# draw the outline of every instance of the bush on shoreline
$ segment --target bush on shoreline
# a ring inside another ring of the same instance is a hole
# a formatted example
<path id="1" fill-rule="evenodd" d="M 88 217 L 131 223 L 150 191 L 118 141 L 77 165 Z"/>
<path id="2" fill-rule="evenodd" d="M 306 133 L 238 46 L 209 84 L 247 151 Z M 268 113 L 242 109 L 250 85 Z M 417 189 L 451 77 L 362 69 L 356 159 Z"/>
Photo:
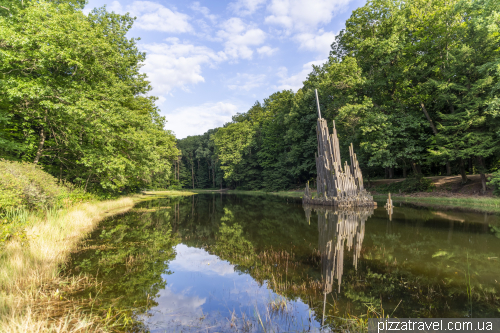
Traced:
<path id="1" fill-rule="evenodd" d="M 69 183 L 62 185 L 58 183 L 58 180 L 38 166 L 31 163 L 11 161 L 0 159 L 0 213 L 4 213 L 8 211 L 24 209 L 31 211 L 41 211 L 53 208 L 59 208 L 68 207 L 77 202 L 82 202 L 97 199 L 110 199 L 110 195 L 102 197 L 85 191 Z"/>
<path id="2" fill-rule="evenodd" d="M 4 211 L 13 209 L 24 208 L 31 210 L 36 210 L 53 207 L 57 203 L 64 197 L 68 195 L 68 189 L 62 186 L 59 186 L 55 178 L 38 167 L 31 163 L 0 160 L 0 210 Z"/>
<path id="3" fill-rule="evenodd" d="M 26 236 L 25 231 L 27 226 L 39 217 L 57 214 L 57 211 L 63 208 L 68 208 L 77 203 L 99 199 L 96 195 L 86 192 L 79 188 L 73 186 L 72 184 L 60 185 L 58 180 L 43 170 L 42 168 L 31 163 L 11 161 L 0 159 L 0 246 L 4 245 L 9 241 L 13 239 L 18 239 L 24 241 Z"/>

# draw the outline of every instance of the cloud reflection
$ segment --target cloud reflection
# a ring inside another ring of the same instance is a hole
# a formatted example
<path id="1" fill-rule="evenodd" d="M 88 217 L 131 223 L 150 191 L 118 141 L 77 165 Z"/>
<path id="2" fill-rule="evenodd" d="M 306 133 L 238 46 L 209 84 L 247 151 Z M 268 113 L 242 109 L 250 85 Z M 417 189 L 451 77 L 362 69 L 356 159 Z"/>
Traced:
<path id="1" fill-rule="evenodd" d="M 176 259 L 171 262 L 170 267 L 173 271 L 179 270 L 191 272 L 198 272 L 204 274 L 215 274 L 221 276 L 235 274 L 234 266 L 227 262 L 220 259 L 215 255 L 211 255 L 204 250 L 187 246 L 183 244 L 179 244 L 174 248 L 177 254 Z"/>
<path id="2" fill-rule="evenodd" d="M 151 317 L 147 318 L 143 318 L 145 323 L 146 323 L 151 327 L 161 327 L 170 322 L 175 322 L 176 325 L 184 325 L 188 326 L 199 320 L 203 315 L 202 306 L 206 303 L 206 298 L 201 298 L 196 295 L 193 296 L 187 295 L 187 290 L 185 290 L 181 293 L 177 293 L 171 290 L 173 289 L 167 287 L 166 289 L 162 290 L 156 300 L 159 305 L 155 307 Z"/>

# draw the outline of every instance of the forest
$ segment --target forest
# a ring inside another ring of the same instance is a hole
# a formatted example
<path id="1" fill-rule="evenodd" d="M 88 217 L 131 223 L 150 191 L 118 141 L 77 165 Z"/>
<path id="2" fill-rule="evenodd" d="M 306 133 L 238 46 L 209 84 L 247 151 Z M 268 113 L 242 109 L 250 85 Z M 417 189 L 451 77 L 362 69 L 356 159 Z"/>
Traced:
<path id="1" fill-rule="evenodd" d="M 105 8 L 96 8 L 87 15 L 82 12 L 84 0 L 46 1 L 0 1 L 0 159 L 33 163 L 57 178 L 59 183 L 72 184 L 96 192 L 129 192 L 147 188 L 224 188 L 273 191 L 300 187 L 315 179 L 316 125 L 317 114 L 314 90 L 318 90 L 322 115 L 332 127 L 334 120 L 345 157 L 351 141 L 366 178 L 398 178 L 413 175 L 461 175 L 465 184 L 468 174 L 481 174 L 483 188 L 500 185 L 500 102 L 498 96 L 500 85 L 500 0 L 372 0 L 354 11 L 332 43 L 328 61 L 320 66 L 314 66 L 299 91 L 285 90 L 276 92 L 251 106 L 247 112 L 233 116 L 232 121 L 203 134 L 179 140 L 163 126 L 167 120 L 161 116 L 146 76 L 139 71 L 147 54 L 138 50 L 137 39 L 126 37 L 134 21 L 133 17 L 108 12 Z"/>
<path id="2" fill-rule="evenodd" d="M 348 146 L 352 142 L 366 178 L 398 178 L 413 175 L 461 175 L 465 184 L 468 174 L 480 174 L 483 192 L 489 186 L 500 186 L 500 101 L 499 97 L 500 81 L 500 2 L 496 0 L 372 0 L 354 11 L 332 43 L 328 62 L 314 67 L 297 93 L 290 90 L 279 91 L 253 105 L 247 112 L 233 116 L 232 121 L 198 136 L 192 136 L 176 141 L 182 158 L 173 165 L 173 183 L 188 188 L 208 188 L 225 187 L 237 189 L 274 191 L 295 188 L 315 179 L 316 125 L 317 113 L 314 89 L 318 90 L 322 115 L 331 127 L 335 123 L 341 144 L 342 156 L 348 156 Z"/>
<path id="3" fill-rule="evenodd" d="M 146 55 L 138 50 L 136 40 L 125 37 L 133 23 L 133 17 L 108 12 L 105 8 L 96 8 L 87 15 L 81 11 L 87 2 L 80 0 L 56 1 L 16 1 L 0 0 L 0 159 L 34 164 L 56 177 L 59 183 L 78 186 L 84 190 L 103 193 L 125 193 L 149 186 L 166 187 L 171 173 L 171 167 L 179 152 L 175 145 L 175 135 L 163 129 L 166 121 L 155 105 L 156 98 L 148 95 L 151 86 L 140 69 Z M 12 170 L 7 174 L 17 174 Z"/>

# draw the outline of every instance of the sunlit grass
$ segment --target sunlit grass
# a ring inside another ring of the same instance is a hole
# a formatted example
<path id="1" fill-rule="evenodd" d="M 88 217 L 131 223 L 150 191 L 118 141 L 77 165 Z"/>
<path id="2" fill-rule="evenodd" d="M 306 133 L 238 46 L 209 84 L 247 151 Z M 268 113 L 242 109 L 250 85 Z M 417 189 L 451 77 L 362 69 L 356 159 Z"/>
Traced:
<path id="1" fill-rule="evenodd" d="M 143 191 L 142 194 L 150 196 L 150 195 L 167 196 L 188 196 L 196 194 L 195 192 L 190 191 L 170 190 L 162 190 L 160 191 Z"/>
<path id="2" fill-rule="evenodd" d="M 500 198 L 482 197 L 453 197 L 433 196 L 423 197 L 401 196 L 392 194 L 392 201 L 414 203 L 419 203 L 427 205 L 438 206 L 453 208 L 459 208 L 487 212 L 500 212 Z M 270 195 L 293 198 L 302 198 L 303 195 L 303 191 L 282 191 L 274 192 L 256 191 L 234 190 L 229 190 L 224 192 L 225 193 L 233 194 L 256 195 Z M 373 196 L 375 201 L 384 201 L 387 199 L 387 195 L 383 194 L 383 195 L 378 194 Z"/>
<path id="3" fill-rule="evenodd" d="M 500 212 L 500 198 L 482 197 L 454 197 L 432 196 L 421 197 L 403 196 L 399 196 L 396 194 L 392 194 L 393 201 L 398 202 L 419 203 L 428 206 L 437 206 L 453 208 L 458 208 L 486 212 Z M 270 195 L 293 198 L 302 198 L 304 192 L 300 191 L 280 191 L 276 192 L 254 191 L 230 190 L 225 193 L 233 194 L 256 195 Z M 375 201 L 384 201 L 387 199 L 387 195 L 383 194 L 383 195 L 378 194 L 373 196 Z"/>
<path id="4" fill-rule="evenodd" d="M 14 239 L 8 242 L 0 252 L 0 332 L 43 332 L 47 331 L 62 332 L 74 332 L 97 331 L 90 329 L 92 321 L 87 317 L 66 314 L 49 330 L 49 322 L 44 313 L 51 308 L 39 308 L 35 312 L 34 307 L 43 292 L 42 285 L 58 278 L 61 266 L 67 259 L 71 251 L 75 249 L 79 241 L 94 229 L 98 222 L 107 216 L 124 212 L 133 207 L 134 202 L 133 198 L 123 198 L 116 200 L 81 204 L 67 209 L 28 213 L 24 211 L 19 212 L 21 218 L 27 220 L 27 225 L 25 231 L 26 239 Z"/>
<path id="5" fill-rule="evenodd" d="M 393 194 L 391 197 L 394 202 L 403 202 L 445 207 L 467 209 L 488 212 L 500 212 L 500 198 L 462 197 L 444 197 L 436 196 L 422 197 L 400 196 Z M 382 201 L 387 199 L 387 195 L 373 195 L 375 201 Z"/>
<path id="6" fill-rule="evenodd" d="M 234 190 L 230 190 L 226 193 L 235 194 L 256 195 L 271 195 L 284 197 L 297 198 L 302 198 L 304 192 L 302 191 L 279 191 L 275 192 L 255 191 L 250 191 Z"/>

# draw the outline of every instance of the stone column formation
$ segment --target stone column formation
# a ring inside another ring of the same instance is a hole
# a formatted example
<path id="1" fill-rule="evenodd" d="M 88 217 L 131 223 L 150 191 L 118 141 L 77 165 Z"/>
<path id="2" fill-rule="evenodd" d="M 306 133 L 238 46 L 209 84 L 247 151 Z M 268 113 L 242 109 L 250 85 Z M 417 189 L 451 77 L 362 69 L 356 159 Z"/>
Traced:
<path id="1" fill-rule="evenodd" d="M 345 161 L 344 166 L 342 166 L 340 153 L 339 142 L 335 125 L 333 121 L 333 133 L 330 135 L 326 120 L 321 118 L 318 99 L 317 141 L 318 143 L 318 150 L 315 155 L 317 172 L 317 192 L 314 199 L 307 183 L 303 199 L 303 203 L 340 206 L 374 206 L 373 197 L 364 189 L 362 173 L 352 144 L 349 147 L 350 161 L 350 165 Z"/>

